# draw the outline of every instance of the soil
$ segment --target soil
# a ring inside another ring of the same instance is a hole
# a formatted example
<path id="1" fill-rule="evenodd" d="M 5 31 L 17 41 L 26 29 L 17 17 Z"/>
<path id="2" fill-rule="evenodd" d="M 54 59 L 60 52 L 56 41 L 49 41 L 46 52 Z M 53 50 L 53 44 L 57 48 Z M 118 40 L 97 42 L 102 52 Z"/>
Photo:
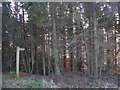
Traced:
<path id="1" fill-rule="evenodd" d="M 31 74 L 20 72 L 20 77 L 21 78 L 17 79 L 16 80 L 15 73 L 3 73 L 3 78 L 2 76 L 3 82 L 3 88 L 42 88 L 40 87 L 45 88 L 118 88 L 118 75 L 113 75 L 98 77 L 89 77 L 83 76 L 79 73 L 78 72 L 70 73 L 72 72 L 63 73 L 62 75 L 58 76 L 54 74 L 49 74 L 51 75 L 46 76 Z M 33 87 L 33 83 L 35 84 Z M 38 84 L 41 83 L 41 85 Z"/>

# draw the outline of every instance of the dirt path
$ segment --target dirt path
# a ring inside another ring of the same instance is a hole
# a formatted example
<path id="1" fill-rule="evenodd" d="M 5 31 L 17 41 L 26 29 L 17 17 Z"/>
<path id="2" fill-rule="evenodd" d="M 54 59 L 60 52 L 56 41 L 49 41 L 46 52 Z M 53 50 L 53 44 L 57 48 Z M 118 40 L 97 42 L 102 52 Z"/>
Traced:
<path id="1" fill-rule="evenodd" d="M 20 87 L 25 88 L 117 88 L 118 86 L 118 76 L 105 76 L 101 78 L 89 77 L 82 76 L 78 73 L 65 73 L 60 76 L 59 76 L 52 74 L 48 76 L 44 76 L 31 74 L 25 73 L 20 73 L 20 78 L 18 79 L 15 78 L 15 74 L 13 73 L 14 74 L 7 73 L 3 73 L 3 88 L 22 88 Z"/>

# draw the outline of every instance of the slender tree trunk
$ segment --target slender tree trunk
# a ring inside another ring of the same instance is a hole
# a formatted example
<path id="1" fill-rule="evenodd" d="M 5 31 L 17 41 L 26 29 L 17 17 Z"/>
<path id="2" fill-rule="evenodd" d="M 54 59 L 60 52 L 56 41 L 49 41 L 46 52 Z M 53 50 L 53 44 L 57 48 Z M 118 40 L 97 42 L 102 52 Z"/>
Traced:
<path id="1" fill-rule="evenodd" d="M 94 72 L 95 76 L 98 76 L 98 60 L 97 55 L 98 57 L 98 50 L 99 52 L 98 48 L 97 35 L 97 29 L 98 31 L 97 26 L 97 19 L 96 14 L 95 3 L 93 3 L 93 23 L 94 27 L 93 25 L 94 32 L 94 36 L 92 37 L 95 37 L 94 42 L 94 49 L 95 47 L 94 52 L 94 56 L 95 54 L 94 58 L 94 62 L 95 64 L 94 68 L 95 68 Z"/>
<path id="2" fill-rule="evenodd" d="M 60 71 L 59 62 L 60 64 L 59 58 L 57 46 L 57 42 L 56 29 L 55 20 L 53 20 L 53 32 L 54 44 L 53 42 L 54 51 L 55 63 L 55 73 L 56 75 L 60 75 Z"/>
<path id="3" fill-rule="evenodd" d="M 41 41 L 42 45 L 42 67 L 43 75 L 46 75 L 46 64 L 45 51 L 45 36 L 44 32 L 41 33 L 43 33 Z"/>
<path id="4" fill-rule="evenodd" d="M 34 37 L 33 32 L 33 28 L 32 26 L 31 37 L 31 56 L 32 64 L 31 69 L 31 73 L 33 73 L 34 67 L 34 61 L 35 63 L 34 59 L 34 55 L 35 57 L 34 52 Z"/>
<path id="5" fill-rule="evenodd" d="M 12 69 L 12 58 L 11 49 L 9 49 L 9 54 L 10 52 L 9 56 L 10 62 L 10 72 Z"/>

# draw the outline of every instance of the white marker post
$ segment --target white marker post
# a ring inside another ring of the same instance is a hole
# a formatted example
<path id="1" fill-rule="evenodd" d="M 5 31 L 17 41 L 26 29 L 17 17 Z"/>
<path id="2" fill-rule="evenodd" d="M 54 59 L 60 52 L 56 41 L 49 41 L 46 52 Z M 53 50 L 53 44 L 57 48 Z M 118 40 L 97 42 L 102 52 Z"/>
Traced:
<path id="1" fill-rule="evenodd" d="M 24 51 L 26 49 L 18 47 L 16 49 L 16 77 L 19 78 L 19 55 L 20 51 Z"/>

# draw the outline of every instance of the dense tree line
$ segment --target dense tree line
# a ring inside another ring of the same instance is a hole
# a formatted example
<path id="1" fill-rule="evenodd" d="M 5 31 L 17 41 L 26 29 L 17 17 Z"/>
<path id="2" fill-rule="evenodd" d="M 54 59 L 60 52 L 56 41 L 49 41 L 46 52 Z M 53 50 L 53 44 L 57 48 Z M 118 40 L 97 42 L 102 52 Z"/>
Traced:
<path id="1" fill-rule="evenodd" d="M 113 3 L 105 3 L 97 2 L 99 3 L 91 2 L 85 2 L 83 3 L 79 2 L 75 3 L 69 2 L 44 3 L 36 2 L 17 2 L 13 3 L 7 2 L 2 4 L 2 14 L 3 18 L 2 23 L 2 38 L 3 36 L 2 45 L 2 54 L 3 70 L 15 71 L 15 65 L 16 47 L 18 46 L 26 49 L 22 53 L 21 51 L 20 58 L 20 70 L 30 73 L 40 74 L 47 75 L 51 73 L 56 73 L 54 74 L 59 75 L 64 72 L 73 72 L 77 71 L 81 72 L 81 74 L 85 75 L 96 76 L 100 76 L 106 74 L 114 74 L 119 72 L 120 56 L 119 58 L 120 44 L 119 40 L 120 34 L 119 26 L 120 14 L 120 6 L 119 2 Z"/>

